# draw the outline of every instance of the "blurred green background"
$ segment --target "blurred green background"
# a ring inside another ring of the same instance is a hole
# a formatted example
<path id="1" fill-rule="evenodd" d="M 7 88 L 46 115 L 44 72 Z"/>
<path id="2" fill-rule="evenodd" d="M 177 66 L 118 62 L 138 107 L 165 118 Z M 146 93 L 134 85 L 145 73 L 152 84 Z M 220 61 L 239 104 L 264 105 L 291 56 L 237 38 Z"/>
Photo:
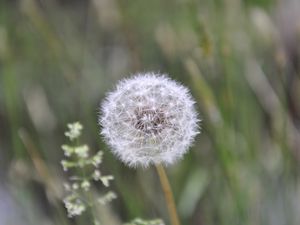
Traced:
<path id="1" fill-rule="evenodd" d="M 299 178 L 300 138 L 300 0 L 294 0 L 164 0 L 9 0 L 0 0 L 0 225 L 16 225 L 87 224 L 85 218 L 68 220 L 61 200 L 64 195 L 62 186 L 66 177 L 60 165 L 63 154 L 60 146 L 67 141 L 63 134 L 67 123 L 79 120 L 84 126 L 82 141 L 96 151 L 100 149 L 104 151 L 104 161 L 101 167 L 101 172 L 113 174 L 115 179 L 111 188 L 119 195 L 108 207 L 97 209 L 103 225 L 117 225 L 137 217 L 148 218 L 161 218 L 169 224 L 164 198 L 154 169 L 130 169 L 114 158 L 99 136 L 99 127 L 97 123 L 98 107 L 106 92 L 112 89 L 118 80 L 136 72 L 151 71 L 166 73 L 176 80 L 188 86 L 196 99 L 201 119 L 202 132 L 196 139 L 195 144 L 183 160 L 167 169 L 183 225 L 295 225 L 300 223 L 300 182 Z M 97 186 L 95 194 L 101 193 L 103 187 Z"/>

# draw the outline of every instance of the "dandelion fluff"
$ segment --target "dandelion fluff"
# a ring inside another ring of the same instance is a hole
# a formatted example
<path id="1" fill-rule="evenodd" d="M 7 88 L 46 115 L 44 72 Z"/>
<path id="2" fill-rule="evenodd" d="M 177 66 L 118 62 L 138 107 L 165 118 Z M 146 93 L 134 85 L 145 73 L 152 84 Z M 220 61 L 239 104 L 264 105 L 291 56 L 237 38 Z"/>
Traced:
<path id="1" fill-rule="evenodd" d="M 197 118 L 197 114 L 194 107 L 195 103 L 187 88 L 170 79 L 164 75 L 149 73 L 136 75 L 132 78 L 123 80 L 118 83 L 116 89 L 108 94 L 101 107 L 101 113 L 99 118 L 99 122 L 102 127 L 101 133 L 110 146 L 113 153 L 122 161 L 130 167 L 134 167 L 138 166 L 147 167 L 152 164 L 163 164 L 168 165 L 174 163 L 186 153 L 198 132 Z"/>

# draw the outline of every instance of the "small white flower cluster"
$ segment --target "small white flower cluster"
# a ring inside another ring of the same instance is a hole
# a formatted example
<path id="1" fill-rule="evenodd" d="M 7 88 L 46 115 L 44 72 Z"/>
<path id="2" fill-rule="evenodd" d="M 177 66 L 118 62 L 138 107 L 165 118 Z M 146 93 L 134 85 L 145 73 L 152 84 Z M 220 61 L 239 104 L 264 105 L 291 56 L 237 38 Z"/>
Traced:
<path id="1" fill-rule="evenodd" d="M 105 195 L 98 199 L 98 202 L 103 205 L 104 205 L 110 202 L 117 197 L 115 193 L 111 191 L 109 191 L 109 192 L 105 194 Z"/>
<path id="2" fill-rule="evenodd" d="M 165 225 L 165 223 L 160 219 L 149 220 L 145 220 L 138 218 L 137 218 L 132 221 L 128 223 L 123 224 L 125 225 Z"/>
<path id="3" fill-rule="evenodd" d="M 78 138 L 80 137 L 83 127 L 78 121 L 72 124 L 68 124 L 68 130 L 65 134 L 71 142 L 71 146 L 66 144 L 62 145 L 62 149 L 67 159 L 61 161 L 62 166 L 64 171 L 68 171 L 71 169 L 76 169 L 77 172 L 81 172 L 79 176 L 73 176 L 69 177 L 70 183 L 64 185 L 65 189 L 69 194 L 65 197 L 63 201 L 68 213 L 69 217 L 79 216 L 89 207 L 93 207 L 94 202 L 90 202 L 86 195 L 90 190 L 92 182 L 101 181 L 104 187 L 109 187 L 111 179 L 112 181 L 114 176 L 108 175 L 101 175 L 99 167 L 102 161 L 103 152 L 99 151 L 94 155 L 92 156 L 89 155 L 89 147 L 86 145 L 78 145 Z M 105 195 L 98 198 L 97 202 L 101 204 L 105 204 L 111 201 L 116 198 L 116 194 L 112 191 L 108 191 Z"/>
<path id="4" fill-rule="evenodd" d="M 69 124 L 67 125 L 69 129 L 69 131 L 67 131 L 66 130 L 65 135 L 70 138 L 71 141 L 77 138 L 81 135 L 81 131 L 83 128 L 83 126 L 78 122 L 74 122 L 76 123 Z"/>
<path id="5" fill-rule="evenodd" d="M 86 209 L 86 207 L 84 203 L 78 198 L 74 195 L 70 195 L 66 197 L 63 202 L 68 212 L 68 216 L 71 217 L 78 216 L 82 214 Z"/>
<path id="6" fill-rule="evenodd" d="M 99 118 L 99 122 L 102 127 L 102 134 L 111 147 L 112 152 L 126 164 L 132 167 L 140 166 L 147 167 L 151 164 L 156 164 L 163 163 L 166 165 L 171 164 L 181 158 L 187 151 L 198 132 L 198 123 L 197 114 L 194 106 L 195 102 L 190 94 L 188 89 L 174 81 L 163 75 L 150 73 L 140 74 L 130 79 L 125 79 L 119 82 L 115 90 L 108 95 L 101 107 L 101 114 Z"/>

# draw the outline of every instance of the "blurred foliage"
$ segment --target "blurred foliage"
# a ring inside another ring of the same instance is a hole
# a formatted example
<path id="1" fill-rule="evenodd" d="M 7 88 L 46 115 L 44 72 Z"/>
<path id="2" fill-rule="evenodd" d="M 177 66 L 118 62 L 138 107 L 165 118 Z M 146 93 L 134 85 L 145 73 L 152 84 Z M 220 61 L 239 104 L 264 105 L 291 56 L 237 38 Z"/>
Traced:
<path id="1" fill-rule="evenodd" d="M 106 92 L 112 89 L 117 80 L 139 71 L 159 71 L 165 73 L 189 87 L 197 100 L 202 121 L 202 133 L 191 150 L 182 161 L 168 169 L 183 225 L 227 225 L 240 224 L 245 225 L 260 224 L 267 225 L 300 224 L 300 185 L 299 181 L 300 139 L 300 75 L 300 4 L 298 0 L 273 1 L 269 0 L 177 0 L 173 1 L 69 0 L 2 0 L 0 4 L 0 191 L 0 225 L 15 224 L 85 224 L 85 219 L 68 221 L 61 200 L 64 195 L 62 186 L 65 179 L 59 163 L 63 157 L 60 147 L 64 140 L 64 128 L 67 123 L 80 120 L 85 128 L 84 140 L 95 150 L 104 150 L 105 158 L 101 170 L 114 175 L 115 181 L 111 188 L 116 191 L 119 198 L 108 207 L 97 209 L 104 225 L 120 224 L 138 217 L 168 219 L 163 196 L 153 169 L 143 170 L 128 169 L 113 157 L 100 138 L 97 122 L 98 107 Z M 103 191 L 99 186 L 99 194 Z"/>

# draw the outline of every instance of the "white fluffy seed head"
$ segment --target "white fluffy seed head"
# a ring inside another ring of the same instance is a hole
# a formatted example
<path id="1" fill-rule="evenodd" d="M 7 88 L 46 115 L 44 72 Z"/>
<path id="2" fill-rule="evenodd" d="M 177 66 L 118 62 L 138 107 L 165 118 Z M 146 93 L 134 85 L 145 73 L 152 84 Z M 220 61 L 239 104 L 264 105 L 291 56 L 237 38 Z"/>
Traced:
<path id="1" fill-rule="evenodd" d="M 101 133 L 111 148 L 112 152 L 126 164 L 131 167 L 136 167 L 138 166 L 147 167 L 152 164 L 157 164 L 161 163 L 167 165 L 172 164 L 183 156 L 187 151 L 198 132 L 198 124 L 197 114 L 194 107 L 195 103 L 190 94 L 188 89 L 174 81 L 163 75 L 152 73 L 138 74 L 132 78 L 120 81 L 114 91 L 109 93 L 101 106 L 99 122 L 102 127 Z"/>

